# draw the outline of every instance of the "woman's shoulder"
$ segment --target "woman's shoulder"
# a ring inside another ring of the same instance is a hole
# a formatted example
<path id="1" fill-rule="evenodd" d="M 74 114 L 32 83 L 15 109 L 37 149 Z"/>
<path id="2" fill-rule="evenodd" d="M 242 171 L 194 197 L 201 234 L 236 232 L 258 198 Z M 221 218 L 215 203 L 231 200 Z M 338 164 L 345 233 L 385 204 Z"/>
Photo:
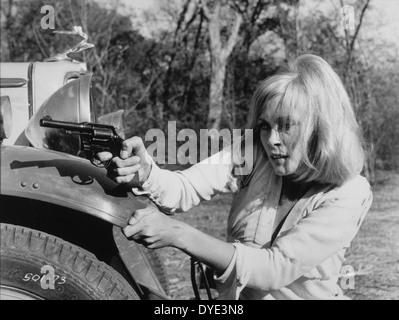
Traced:
<path id="1" fill-rule="evenodd" d="M 312 203 L 314 208 L 316 208 L 330 204 L 349 204 L 353 205 L 362 206 L 367 203 L 371 203 L 373 197 L 371 188 L 370 184 L 366 178 L 360 175 L 359 175 L 338 186 L 328 186 L 320 187 L 313 195 Z"/>
<path id="2" fill-rule="evenodd" d="M 352 194 L 353 195 L 366 196 L 370 194 L 371 192 L 371 188 L 370 184 L 364 176 L 358 175 L 357 176 L 347 181 L 340 186 L 336 187 L 335 189 L 335 193 L 343 195 L 348 195 Z"/>
<path id="3" fill-rule="evenodd" d="M 372 202 L 372 192 L 371 187 L 368 181 L 364 176 L 358 175 L 339 186 L 335 186 L 325 187 L 320 194 L 319 201 L 317 201 L 318 205 L 328 202 L 340 202 L 344 203 L 349 201 L 349 203 L 362 205 L 366 202 Z"/>

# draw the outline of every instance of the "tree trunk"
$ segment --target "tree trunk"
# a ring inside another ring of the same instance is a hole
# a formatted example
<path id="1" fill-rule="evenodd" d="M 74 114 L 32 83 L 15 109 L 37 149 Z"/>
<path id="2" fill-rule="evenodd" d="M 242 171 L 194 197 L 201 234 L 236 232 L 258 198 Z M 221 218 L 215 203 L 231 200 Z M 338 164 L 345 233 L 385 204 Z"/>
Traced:
<path id="1" fill-rule="evenodd" d="M 210 129 L 215 129 L 219 131 L 221 126 L 223 110 L 223 95 L 225 82 L 227 61 L 234 47 L 238 40 L 238 34 L 242 21 L 242 17 L 240 14 L 236 13 L 231 32 L 227 40 L 224 44 L 222 43 L 221 16 L 220 12 L 222 3 L 220 1 L 216 2 L 212 13 L 209 9 L 205 0 L 201 0 L 202 11 L 208 22 L 208 26 L 210 41 L 211 69 L 211 79 L 209 99 L 209 108 L 207 120 L 207 127 Z"/>
<path id="2" fill-rule="evenodd" d="M 213 60 L 212 65 L 211 79 L 209 100 L 209 107 L 207 125 L 208 129 L 215 129 L 219 130 L 221 124 L 223 109 L 223 94 L 225 81 L 226 71 L 226 60 L 222 60 L 220 56 L 216 56 Z"/>

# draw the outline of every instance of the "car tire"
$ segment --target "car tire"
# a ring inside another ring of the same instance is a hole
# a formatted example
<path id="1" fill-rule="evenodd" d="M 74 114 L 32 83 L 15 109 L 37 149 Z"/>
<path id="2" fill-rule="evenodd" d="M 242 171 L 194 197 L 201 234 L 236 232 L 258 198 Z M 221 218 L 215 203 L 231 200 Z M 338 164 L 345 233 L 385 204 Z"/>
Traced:
<path id="1" fill-rule="evenodd" d="M 1 224 L 0 281 L 0 300 L 110 300 L 138 300 L 139 298 L 135 291 L 121 275 L 108 265 L 96 259 L 94 255 L 83 249 L 54 236 L 33 229 L 7 224 Z"/>

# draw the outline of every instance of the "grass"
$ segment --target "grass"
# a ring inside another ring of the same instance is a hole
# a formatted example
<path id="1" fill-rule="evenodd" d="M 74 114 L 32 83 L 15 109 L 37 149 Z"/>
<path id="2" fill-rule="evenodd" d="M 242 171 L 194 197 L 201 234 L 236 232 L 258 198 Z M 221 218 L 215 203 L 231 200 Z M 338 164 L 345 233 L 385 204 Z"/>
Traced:
<path id="1" fill-rule="evenodd" d="M 359 232 L 347 254 L 347 263 L 353 266 L 356 272 L 361 274 L 355 276 L 355 286 L 354 290 L 348 290 L 347 295 L 353 299 L 360 300 L 395 300 L 399 299 L 399 190 L 399 175 L 391 173 L 388 175 L 385 173 L 381 180 L 383 181 L 373 187 L 373 193 L 374 199 L 373 204 Z"/>
<path id="2" fill-rule="evenodd" d="M 363 224 L 346 255 L 345 265 L 352 266 L 355 272 L 354 283 L 354 288 L 345 290 L 346 295 L 355 300 L 395 300 L 399 298 L 399 174 L 380 172 L 379 181 L 373 188 L 374 200 L 372 206 L 365 219 Z M 202 204 L 186 213 L 176 215 L 175 217 L 217 238 L 225 240 L 226 234 L 226 223 L 232 197 L 231 195 L 220 195 Z M 160 250 L 167 269 L 171 291 L 170 295 L 172 299 L 188 300 L 195 296 L 191 285 L 190 274 L 190 257 L 176 249 L 166 248 Z"/>

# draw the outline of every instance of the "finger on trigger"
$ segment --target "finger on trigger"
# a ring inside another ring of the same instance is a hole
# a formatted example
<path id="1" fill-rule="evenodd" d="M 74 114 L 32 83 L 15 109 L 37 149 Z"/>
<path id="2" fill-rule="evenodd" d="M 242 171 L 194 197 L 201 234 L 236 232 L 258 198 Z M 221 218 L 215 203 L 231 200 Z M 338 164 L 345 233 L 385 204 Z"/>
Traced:
<path id="1" fill-rule="evenodd" d="M 95 156 L 95 158 L 96 158 L 102 162 L 105 162 L 111 160 L 113 157 L 112 153 L 104 151 L 104 152 L 97 153 Z"/>

